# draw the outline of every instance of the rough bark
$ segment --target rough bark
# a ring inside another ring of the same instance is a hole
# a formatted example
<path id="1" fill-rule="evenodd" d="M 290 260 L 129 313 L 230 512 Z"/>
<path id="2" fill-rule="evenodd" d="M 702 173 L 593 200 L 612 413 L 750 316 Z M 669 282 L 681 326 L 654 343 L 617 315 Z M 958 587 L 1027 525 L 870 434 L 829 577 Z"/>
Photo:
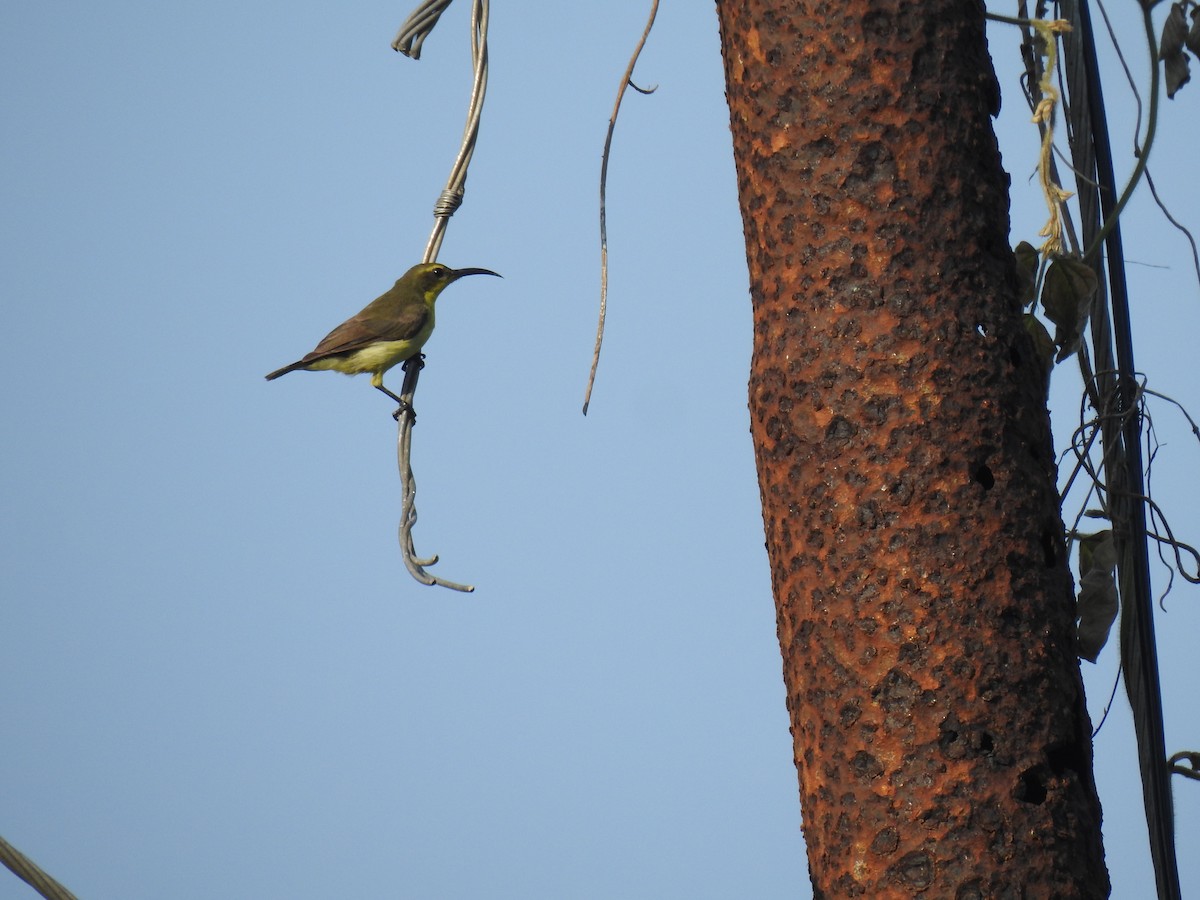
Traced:
<path id="1" fill-rule="evenodd" d="M 1007 186 L 990 121 L 1000 101 L 985 42 L 982 5 L 971 2 L 717 0 L 755 316 L 750 408 L 811 876 L 817 897 L 1104 897 L 1109 892 L 1091 764 L 1090 729 L 1075 650 L 1072 588 L 1055 485 L 1056 470 L 1045 400 L 1045 378 L 1023 326 L 1008 230 Z"/>

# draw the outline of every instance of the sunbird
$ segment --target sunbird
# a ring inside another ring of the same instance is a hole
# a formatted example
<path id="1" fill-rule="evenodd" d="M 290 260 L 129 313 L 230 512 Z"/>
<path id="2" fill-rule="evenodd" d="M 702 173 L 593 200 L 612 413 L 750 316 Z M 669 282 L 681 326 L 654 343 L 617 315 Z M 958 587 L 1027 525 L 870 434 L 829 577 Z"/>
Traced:
<path id="1" fill-rule="evenodd" d="M 335 328 L 309 353 L 299 360 L 265 375 L 269 381 L 296 370 L 333 370 L 350 375 L 371 372 L 371 384 L 402 406 L 405 402 L 383 385 L 383 375 L 390 368 L 417 355 L 432 333 L 435 323 L 435 301 L 447 286 L 464 276 L 484 274 L 500 277 L 498 273 L 482 268 L 452 269 L 438 262 L 414 265 L 387 291 L 354 316 Z"/>

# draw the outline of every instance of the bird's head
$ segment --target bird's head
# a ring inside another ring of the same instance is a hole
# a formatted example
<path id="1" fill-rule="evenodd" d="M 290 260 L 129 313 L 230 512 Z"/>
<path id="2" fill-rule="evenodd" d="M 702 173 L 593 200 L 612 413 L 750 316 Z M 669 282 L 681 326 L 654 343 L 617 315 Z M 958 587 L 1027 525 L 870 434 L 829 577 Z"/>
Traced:
<path id="1" fill-rule="evenodd" d="M 482 268 L 471 268 L 453 269 L 439 262 L 431 262 L 419 264 L 410 269 L 397 283 L 398 289 L 406 282 L 417 290 L 427 302 L 431 302 L 450 284 L 464 276 L 482 274 L 502 277 L 493 271 Z"/>

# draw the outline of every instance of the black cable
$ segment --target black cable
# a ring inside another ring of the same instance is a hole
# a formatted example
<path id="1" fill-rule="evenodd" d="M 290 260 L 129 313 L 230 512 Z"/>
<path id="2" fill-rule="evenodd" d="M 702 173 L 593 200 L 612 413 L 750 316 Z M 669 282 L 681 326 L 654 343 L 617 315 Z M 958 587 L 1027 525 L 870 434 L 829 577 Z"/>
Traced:
<path id="1" fill-rule="evenodd" d="M 1121 647 L 1127 690 L 1133 711 L 1151 852 L 1160 900 L 1179 900 L 1181 893 L 1176 855 L 1173 806 L 1167 758 L 1154 625 L 1145 506 L 1145 489 L 1141 440 L 1142 418 L 1135 407 L 1139 404 L 1129 302 L 1119 221 L 1105 239 L 1113 343 L 1116 354 L 1119 435 L 1106 435 L 1106 441 L 1121 440 L 1124 452 L 1115 461 L 1121 471 L 1109 472 L 1110 503 L 1126 515 L 1114 515 L 1113 526 L 1125 525 L 1122 582 L 1122 609 Z M 1092 25 L 1087 0 L 1079 0 L 1076 10 L 1079 28 L 1072 37 L 1080 42 L 1085 73 L 1089 126 L 1075 136 L 1091 138 L 1102 217 L 1085 216 L 1084 225 L 1095 233 L 1117 205 L 1118 196 Z M 1103 261 L 1092 261 L 1103 276 Z"/>

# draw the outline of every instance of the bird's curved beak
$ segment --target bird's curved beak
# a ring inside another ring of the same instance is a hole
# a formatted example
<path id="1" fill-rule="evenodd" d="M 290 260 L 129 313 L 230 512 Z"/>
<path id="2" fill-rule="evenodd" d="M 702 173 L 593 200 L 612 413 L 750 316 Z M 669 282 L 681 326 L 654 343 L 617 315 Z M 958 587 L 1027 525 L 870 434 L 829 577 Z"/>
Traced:
<path id="1" fill-rule="evenodd" d="M 450 271 L 452 275 L 452 280 L 457 280 L 462 277 L 470 275 L 478 275 L 482 274 L 500 277 L 499 273 L 483 268 L 463 268 Z"/>

